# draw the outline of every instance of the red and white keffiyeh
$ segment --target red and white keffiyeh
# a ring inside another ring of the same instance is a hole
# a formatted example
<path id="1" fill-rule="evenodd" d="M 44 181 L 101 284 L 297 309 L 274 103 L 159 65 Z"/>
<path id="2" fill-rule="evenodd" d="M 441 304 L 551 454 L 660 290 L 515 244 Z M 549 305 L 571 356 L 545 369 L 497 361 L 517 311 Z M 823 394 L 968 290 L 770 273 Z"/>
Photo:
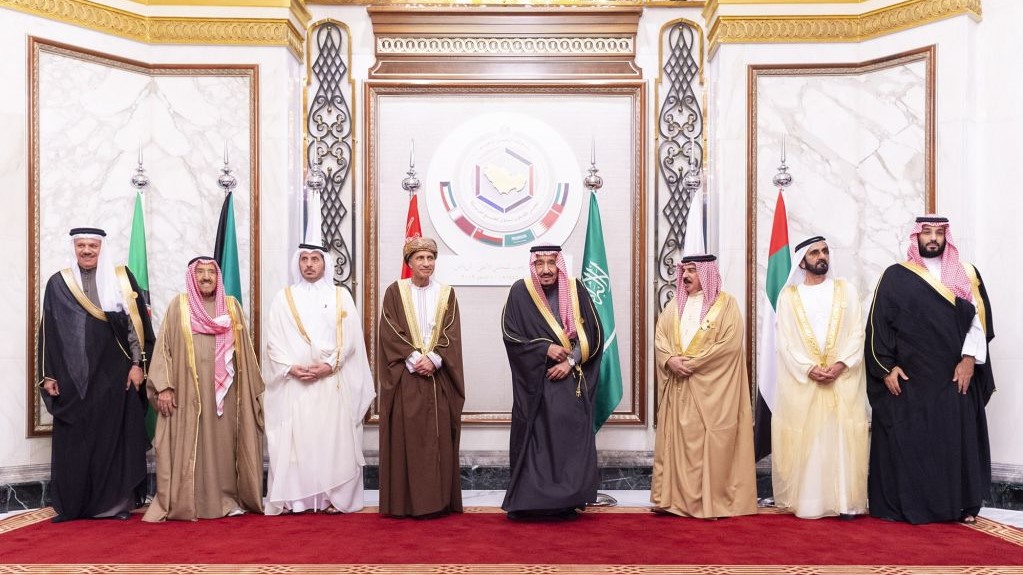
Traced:
<path id="1" fill-rule="evenodd" d="M 227 309 L 225 290 L 219 265 L 212 259 L 197 258 L 188 265 L 185 281 L 189 304 L 191 329 L 195 333 L 215 336 L 215 395 L 218 417 L 224 414 L 224 400 L 235 376 L 234 359 L 235 344 L 231 319 Z M 217 271 L 217 283 L 215 293 L 215 316 L 211 317 L 206 311 L 197 280 L 196 269 L 199 264 L 213 264 Z"/>
<path id="2" fill-rule="evenodd" d="M 954 243 L 948 220 L 937 216 L 930 215 L 917 219 L 909 236 L 910 242 L 907 253 L 908 260 L 922 267 L 927 268 L 923 257 L 920 253 L 918 237 L 925 225 L 945 228 L 945 239 L 946 245 L 941 258 L 941 283 L 950 289 L 956 297 L 972 302 L 973 298 L 971 282 L 960 260 L 959 252 Z"/>
<path id="3" fill-rule="evenodd" d="M 567 272 L 567 266 L 561 251 L 532 251 L 530 255 L 530 260 L 529 264 L 531 279 L 538 295 L 545 293 L 535 268 L 535 263 L 539 256 L 556 256 L 556 266 L 558 270 L 558 276 L 557 280 L 558 294 L 559 318 L 569 340 L 576 339 L 577 331 L 569 296 L 569 283 L 570 279 Z M 549 308 L 546 298 L 541 298 L 543 304 Z"/>
<path id="4" fill-rule="evenodd" d="M 703 293 L 703 299 L 700 317 L 701 323 L 716 300 L 720 292 L 721 280 L 719 269 L 714 256 L 686 256 L 678 265 L 676 271 L 676 297 L 678 314 L 681 316 L 689 295 L 686 290 L 683 281 L 683 267 L 690 263 L 695 265 Z"/>

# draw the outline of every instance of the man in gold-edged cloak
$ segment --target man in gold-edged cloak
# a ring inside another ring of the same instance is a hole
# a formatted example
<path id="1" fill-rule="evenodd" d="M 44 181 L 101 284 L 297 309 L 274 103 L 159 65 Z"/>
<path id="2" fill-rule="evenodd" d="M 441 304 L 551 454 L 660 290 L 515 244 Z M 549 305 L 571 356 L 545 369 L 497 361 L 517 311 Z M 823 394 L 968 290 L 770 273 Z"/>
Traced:
<path id="1" fill-rule="evenodd" d="M 657 374 L 658 414 L 651 494 L 654 511 L 707 519 L 756 513 L 756 485 L 750 392 L 743 345 L 743 323 L 735 298 L 720 290 L 720 273 L 713 255 L 684 256 L 676 271 L 676 299 L 661 312 L 656 325 L 655 360 Z"/>
<path id="2" fill-rule="evenodd" d="M 566 262 L 559 246 L 533 246 L 530 251 L 530 275 L 512 284 L 502 316 L 503 338 L 512 374 L 513 400 L 509 455 L 511 478 L 502 507 L 513 520 L 559 518 L 575 518 L 578 509 L 596 501 L 599 476 L 593 421 L 603 343 L 603 331 L 589 294 L 580 281 L 568 275 Z"/>
<path id="3" fill-rule="evenodd" d="M 97 228 L 73 228 L 70 233 L 73 252 L 70 267 L 54 274 L 46 284 L 38 342 L 39 372 L 43 378 L 39 385 L 42 398 L 53 419 L 53 432 L 50 486 L 56 522 L 81 518 L 111 517 L 125 520 L 145 495 L 147 439 L 144 424 L 146 405 L 141 387 L 154 338 L 142 291 L 127 267 L 112 265 L 104 245 L 106 232 Z"/>
<path id="4" fill-rule="evenodd" d="M 200 257 L 190 261 L 185 280 L 187 292 L 171 300 L 156 345 L 147 388 L 150 401 L 159 413 L 155 437 L 157 491 L 143 521 L 190 520 L 239 515 L 247 511 L 262 512 L 262 397 L 264 385 L 240 304 L 232 297 L 226 296 L 219 267 L 212 258 Z"/>
<path id="5" fill-rule="evenodd" d="M 854 286 L 844 279 L 830 277 L 830 249 L 824 237 L 816 236 L 797 244 L 795 254 L 797 262 L 779 296 L 777 306 L 777 394 L 772 420 L 772 465 L 773 495 L 776 505 L 805 519 L 835 515 L 850 519 L 867 511 L 868 413 L 863 355 L 864 330 L 858 295 Z"/>
<path id="6" fill-rule="evenodd" d="M 465 398 L 459 312 L 454 290 L 432 278 L 438 251 L 436 242 L 430 238 L 416 237 L 408 240 L 402 249 L 405 261 L 412 271 L 411 278 L 399 280 L 388 286 L 383 299 L 376 359 L 376 372 L 379 380 L 380 438 L 380 514 L 396 517 L 427 517 L 462 512 L 459 452 L 461 413 Z"/>

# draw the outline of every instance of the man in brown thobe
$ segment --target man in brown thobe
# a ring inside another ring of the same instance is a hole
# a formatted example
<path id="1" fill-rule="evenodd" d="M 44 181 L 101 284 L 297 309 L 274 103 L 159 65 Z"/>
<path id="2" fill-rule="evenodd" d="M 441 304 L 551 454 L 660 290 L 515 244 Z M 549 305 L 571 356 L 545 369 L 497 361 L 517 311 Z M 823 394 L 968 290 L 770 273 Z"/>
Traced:
<path id="1" fill-rule="evenodd" d="M 655 511 L 700 518 L 714 518 L 756 513 L 756 487 L 750 394 L 743 347 L 743 322 L 734 297 L 720 291 L 720 276 L 714 255 L 685 256 L 677 270 L 676 298 L 661 313 L 657 321 L 655 359 L 657 372 L 658 414 L 651 496 Z"/>
<path id="2" fill-rule="evenodd" d="M 437 251 L 436 241 L 418 236 L 405 243 L 404 260 L 413 272 L 411 278 L 396 281 L 387 288 L 383 300 L 376 360 L 376 372 L 379 380 L 380 438 L 380 513 L 396 517 L 424 517 L 462 511 L 459 459 L 460 420 L 465 398 L 458 304 L 453 289 L 432 279 Z"/>
<path id="3" fill-rule="evenodd" d="M 247 511 L 262 512 L 262 397 L 264 386 L 241 308 L 236 299 L 226 296 L 219 268 L 213 258 L 197 258 L 190 262 L 186 276 L 186 292 L 173 299 L 168 309 L 157 341 L 147 387 L 150 402 L 160 412 L 155 437 L 157 493 L 144 517 L 144 521 L 189 520 L 239 515 Z"/>

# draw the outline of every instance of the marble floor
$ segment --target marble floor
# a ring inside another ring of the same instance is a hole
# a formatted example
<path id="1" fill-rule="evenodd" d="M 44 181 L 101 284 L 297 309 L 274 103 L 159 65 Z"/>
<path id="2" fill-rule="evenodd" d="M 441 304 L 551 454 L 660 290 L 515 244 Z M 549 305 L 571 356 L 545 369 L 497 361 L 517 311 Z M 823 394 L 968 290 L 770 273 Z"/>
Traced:
<path id="1" fill-rule="evenodd" d="M 500 507 L 504 496 L 504 490 L 463 490 L 463 505 L 477 507 Z M 650 507 L 649 490 L 606 490 L 601 492 L 612 496 L 618 501 L 618 505 L 624 507 Z M 997 522 L 1023 529 L 1023 511 L 1008 510 L 993 508 L 982 508 L 980 515 Z M 366 490 L 365 495 L 365 505 L 370 506 L 376 506 L 379 501 L 379 492 L 375 490 Z M 26 511 L 19 511 L 0 515 L 1 520 Z"/>

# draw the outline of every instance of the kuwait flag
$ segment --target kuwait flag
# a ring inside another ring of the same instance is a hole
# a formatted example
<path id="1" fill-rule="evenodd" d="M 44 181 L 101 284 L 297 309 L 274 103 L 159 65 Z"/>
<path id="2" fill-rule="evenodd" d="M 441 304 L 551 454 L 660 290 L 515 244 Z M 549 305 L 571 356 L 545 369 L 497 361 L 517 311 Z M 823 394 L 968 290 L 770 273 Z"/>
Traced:
<path id="1" fill-rule="evenodd" d="M 757 381 L 759 392 L 757 400 L 755 423 L 755 438 L 756 456 L 758 460 L 770 452 L 770 438 L 771 412 L 775 404 L 776 382 L 776 308 L 778 297 L 788 278 L 791 268 L 791 259 L 788 235 L 787 215 L 782 189 L 779 189 L 773 220 L 765 285 L 762 327 L 759 340 L 759 363 L 757 371 Z"/>
<path id="2" fill-rule="evenodd" d="M 146 313 L 151 314 L 151 305 L 148 276 L 147 252 L 142 195 L 139 190 L 136 195 L 127 264 L 141 289 L 143 298 L 146 304 Z M 150 441 L 154 438 L 157 419 L 156 410 L 151 406 L 147 406 L 145 424 L 148 437 Z M 146 342 L 140 342 L 142 346 Z"/>
<path id="3" fill-rule="evenodd" d="M 233 192 L 228 191 L 223 205 L 219 220 L 214 252 L 214 258 L 220 266 L 226 295 L 235 297 L 241 305 L 242 301 L 242 294 L 235 219 L 233 204 Z"/>
<path id="4" fill-rule="evenodd" d="M 621 371 L 613 307 L 612 295 L 600 214 L 596 196 L 591 192 L 582 268 L 581 280 L 592 300 L 602 327 L 604 342 L 595 401 L 594 422 L 594 432 L 598 431 L 607 420 L 622 399 L 623 391 Z"/>
<path id="5" fill-rule="evenodd" d="M 405 242 L 413 238 L 422 236 L 421 226 L 418 209 L 418 194 L 413 194 L 410 199 L 407 216 L 405 236 Z M 401 277 L 403 279 L 410 278 L 412 274 L 409 266 L 405 263 L 403 258 Z"/>

